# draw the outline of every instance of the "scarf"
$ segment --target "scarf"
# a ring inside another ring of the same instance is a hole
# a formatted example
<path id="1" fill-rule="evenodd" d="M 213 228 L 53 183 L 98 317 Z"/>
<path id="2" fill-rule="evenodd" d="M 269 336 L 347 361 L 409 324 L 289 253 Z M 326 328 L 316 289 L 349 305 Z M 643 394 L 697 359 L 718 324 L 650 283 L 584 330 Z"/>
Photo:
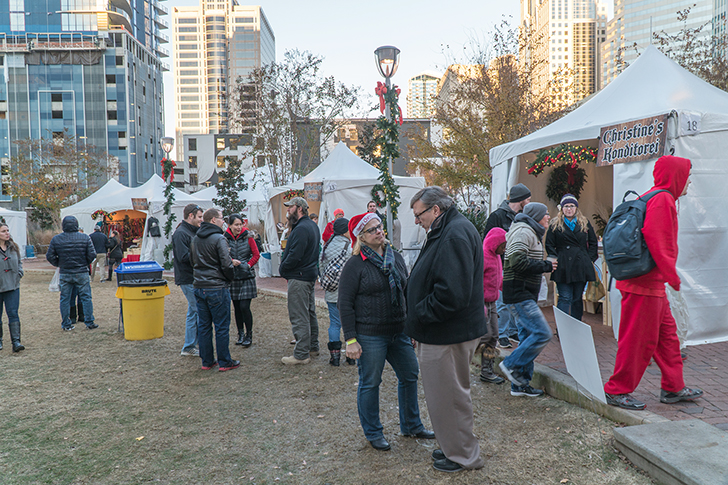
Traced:
<path id="1" fill-rule="evenodd" d="M 576 225 L 576 218 L 571 219 L 571 220 L 565 217 L 564 218 L 564 222 L 569 229 L 573 232 L 575 231 Z"/>
<path id="2" fill-rule="evenodd" d="M 395 262 L 394 253 L 390 245 L 385 246 L 384 258 L 375 251 L 366 245 L 362 245 L 361 250 L 369 261 L 370 260 L 388 279 L 391 292 L 391 301 L 394 305 L 398 305 L 400 300 L 400 295 L 403 291 L 402 284 L 402 280 L 395 266 Z"/>
<path id="3" fill-rule="evenodd" d="M 536 233 L 536 234 L 539 239 L 543 238 L 546 229 L 531 217 L 523 213 L 518 213 L 515 218 L 515 222 L 524 222 L 530 226 Z"/>

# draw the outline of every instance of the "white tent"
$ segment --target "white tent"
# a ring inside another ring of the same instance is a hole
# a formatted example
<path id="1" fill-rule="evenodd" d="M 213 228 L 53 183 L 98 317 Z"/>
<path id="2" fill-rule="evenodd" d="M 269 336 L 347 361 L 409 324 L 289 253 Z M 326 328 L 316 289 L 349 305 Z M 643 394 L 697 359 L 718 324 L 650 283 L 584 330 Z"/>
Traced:
<path id="1" fill-rule="evenodd" d="M 132 210 L 131 197 L 126 195 L 129 188 L 121 184 L 116 179 L 110 179 L 107 183 L 92 194 L 79 202 L 68 207 L 61 209 L 61 218 L 71 215 L 75 216 L 79 222 L 79 226 L 85 233 L 89 234 L 93 231 L 93 227 L 96 222 L 92 218 L 92 214 L 101 208 L 107 212 L 112 212 L 120 210 Z"/>
<path id="2" fill-rule="evenodd" d="M 248 190 L 239 192 L 238 197 L 246 200 L 246 206 L 243 211 L 243 215 L 247 216 L 251 224 L 253 224 L 265 221 L 268 205 L 268 190 L 272 185 L 270 173 L 268 167 L 261 167 L 243 174 L 242 177 L 248 184 Z M 211 186 L 194 193 L 193 195 L 201 199 L 211 200 L 217 197 L 217 190 L 216 186 Z"/>
<path id="3" fill-rule="evenodd" d="M 615 80 L 576 110 L 551 125 L 518 140 L 493 148 L 490 152 L 490 161 L 493 171 L 491 208 L 495 209 L 513 185 L 520 182 L 531 188 L 534 201 L 546 202 L 545 188 L 548 172 L 536 179 L 525 171 L 526 162 L 533 159 L 535 151 L 567 142 L 596 147 L 601 127 L 667 113 L 673 114 L 668 123 L 666 154 L 673 150 L 675 155 L 692 160 L 692 183 L 688 195 L 679 200 L 679 256 L 677 268 L 682 281 L 681 297 L 684 302 L 677 313 L 685 316 L 684 344 L 693 345 L 728 340 L 728 220 L 718 208 L 728 204 L 728 192 L 725 187 L 728 177 L 728 93 L 711 86 L 680 67 L 653 47 L 649 48 Z M 595 207 L 590 201 L 600 199 L 616 207 L 628 189 L 641 193 L 652 187 L 652 171 L 655 159 L 643 162 L 622 163 L 609 167 L 587 167 L 588 180 L 581 197 L 580 208 L 588 217 Z M 689 116 L 700 121 L 697 133 L 688 137 L 680 127 Z"/>
<path id="4" fill-rule="evenodd" d="M 10 234 L 14 241 L 19 245 L 21 252 L 21 256 L 25 258 L 25 247 L 27 244 L 27 213 L 24 211 L 14 211 L 2 208 L 0 208 L 0 215 L 8 226 Z"/>
<path id="5" fill-rule="evenodd" d="M 333 211 L 337 208 L 342 208 L 347 218 L 365 212 L 367 203 L 371 198 L 371 188 L 379 182 L 380 171 L 356 155 L 341 141 L 323 162 L 314 170 L 293 184 L 270 188 L 269 193 L 269 203 L 266 221 L 266 234 L 269 245 L 275 246 L 278 242 L 276 223 L 282 219 L 284 213 L 282 204 L 283 194 L 290 189 L 302 190 L 305 183 L 323 182 L 322 200 L 319 210 L 319 227 L 322 232 L 328 221 L 333 220 Z M 424 178 L 394 176 L 394 181 L 398 185 L 401 204 L 398 211 L 398 219 L 402 226 L 401 239 L 403 250 L 418 248 L 425 236 L 424 231 L 414 223 L 414 215 L 409 205 L 410 198 L 419 190 L 425 186 Z"/>

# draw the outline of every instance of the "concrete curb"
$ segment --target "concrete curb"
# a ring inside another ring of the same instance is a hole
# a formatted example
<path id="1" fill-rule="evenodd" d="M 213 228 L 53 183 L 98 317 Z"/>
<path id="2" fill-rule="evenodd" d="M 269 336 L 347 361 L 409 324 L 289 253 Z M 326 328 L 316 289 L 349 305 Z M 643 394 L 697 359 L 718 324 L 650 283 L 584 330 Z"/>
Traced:
<path id="1" fill-rule="evenodd" d="M 276 297 L 284 299 L 287 299 L 287 291 L 278 290 L 263 288 L 258 287 L 258 293 L 268 296 Z M 315 303 L 316 307 L 324 309 L 328 309 L 328 306 L 323 298 L 316 298 Z"/>

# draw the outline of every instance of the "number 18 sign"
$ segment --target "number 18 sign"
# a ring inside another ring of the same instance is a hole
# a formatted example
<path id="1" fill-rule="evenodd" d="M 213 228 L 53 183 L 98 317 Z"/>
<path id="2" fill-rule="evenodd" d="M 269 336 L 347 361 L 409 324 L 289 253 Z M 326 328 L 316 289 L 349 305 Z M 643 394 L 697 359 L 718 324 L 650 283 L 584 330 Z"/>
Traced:
<path id="1" fill-rule="evenodd" d="M 699 113 L 683 112 L 679 114 L 679 136 L 690 136 L 700 134 L 701 130 L 701 116 Z"/>

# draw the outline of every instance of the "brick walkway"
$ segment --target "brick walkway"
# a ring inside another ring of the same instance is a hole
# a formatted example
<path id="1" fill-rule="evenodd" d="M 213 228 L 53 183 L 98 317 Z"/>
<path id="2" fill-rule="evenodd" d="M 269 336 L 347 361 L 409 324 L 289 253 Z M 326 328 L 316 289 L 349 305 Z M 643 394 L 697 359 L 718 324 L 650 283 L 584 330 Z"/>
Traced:
<path id="1" fill-rule="evenodd" d="M 688 357 L 684 362 L 684 374 L 686 386 L 702 388 L 705 393 L 703 398 L 694 403 L 663 404 L 659 402 L 660 386 L 660 372 L 655 363 L 649 366 L 639 386 L 633 395 L 647 404 L 647 410 L 671 420 L 700 419 L 721 429 L 728 430 L 728 387 L 724 387 L 724 380 L 728 374 L 728 342 L 690 347 L 686 350 Z M 592 328 L 603 381 L 607 380 L 612 373 L 617 347 L 611 328 L 603 325 L 601 314 L 593 315 L 585 313 L 584 319 Z M 554 337 L 538 358 L 537 362 L 563 373 L 567 373 L 558 338 Z M 285 293 L 287 288 L 286 280 L 279 278 L 258 278 L 257 283 L 259 288 Z M 24 267 L 29 270 L 51 270 L 55 269 L 42 258 L 24 260 Z M 555 332 L 556 327 L 551 307 L 542 308 L 549 324 Z M 316 294 L 317 299 L 323 300 L 324 292 L 317 285 Z M 172 276 L 172 272 L 164 272 L 168 276 Z"/>

